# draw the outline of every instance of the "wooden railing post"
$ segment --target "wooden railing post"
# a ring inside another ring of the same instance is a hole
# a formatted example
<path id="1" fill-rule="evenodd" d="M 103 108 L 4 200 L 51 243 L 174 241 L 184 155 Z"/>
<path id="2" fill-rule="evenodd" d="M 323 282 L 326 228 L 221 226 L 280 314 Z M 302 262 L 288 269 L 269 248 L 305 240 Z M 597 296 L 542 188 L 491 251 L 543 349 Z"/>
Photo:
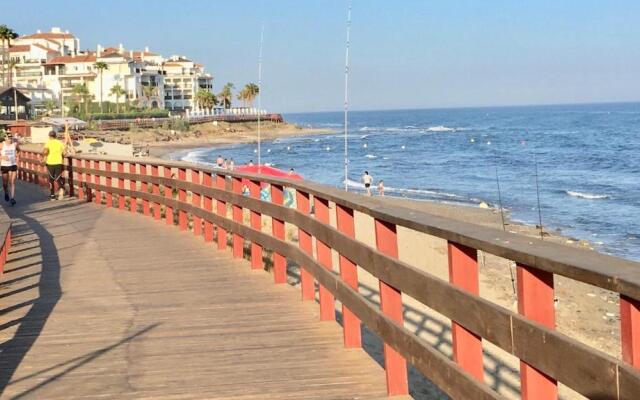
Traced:
<path id="1" fill-rule="evenodd" d="M 200 217 L 194 215 L 192 216 L 193 228 L 193 232 L 195 236 L 202 236 L 202 221 Z M 192 169 L 190 171 L 190 179 L 192 183 L 200 185 L 201 181 L 200 176 L 200 171 Z M 192 204 L 194 207 L 201 208 L 201 198 L 200 193 L 192 192 Z"/>
<path id="2" fill-rule="evenodd" d="M 75 178 L 76 178 L 75 174 L 76 174 L 74 169 L 73 160 L 70 156 L 65 158 L 66 164 L 66 168 L 68 176 L 67 178 L 67 182 L 69 186 L 69 191 L 68 195 L 71 197 L 74 197 L 76 192 L 75 191 Z"/>
<path id="3" fill-rule="evenodd" d="M 93 190 L 87 186 L 86 189 L 86 201 L 88 202 L 92 202 L 93 200 Z M 90 172 L 84 172 L 82 175 L 82 181 L 86 183 L 90 183 L 91 182 L 91 178 L 92 176 Z M 90 170 L 90 161 L 88 160 L 82 160 L 82 165 L 86 171 Z"/>
<path id="4" fill-rule="evenodd" d="M 242 258 L 244 249 L 244 240 L 242 236 L 237 233 L 233 233 L 233 257 L 238 258 Z M 233 220 L 241 224 L 243 223 L 243 210 L 239 205 L 233 204 L 232 207 L 232 212 Z M 237 194 L 242 194 L 242 178 L 232 177 L 232 191 Z"/>
<path id="5" fill-rule="evenodd" d="M 187 215 L 186 211 L 180 209 L 178 212 L 178 219 L 179 229 L 182 231 L 186 231 L 188 227 L 188 222 Z M 187 172 L 185 168 L 178 168 L 178 180 L 181 182 L 187 182 Z M 178 189 L 178 200 L 181 202 L 186 202 L 187 196 L 186 190 L 182 189 Z"/>
<path id="6" fill-rule="evenodd" d="M 518 312 L 524 316 L 551 329 L 555 329 L 554 288 L 553 274 L 523 265 L 517 264 Z M 558 399 L 557 381 L 524 362 L 520 360 L 521 394 L 523 400 L 535 400 Z"/>
<path id="7" fill-rule="evenodd" d="M 474 295 L 479 295 L 479 272 L 477 258 L 477 250 L 457 243 L 448 242 L 449 282 Z M 452 320 L 452 336 L 453 356 L 454 360 L 464 369 L 481 382 L 484 380 L 483 373 L 482 340 L 481 338 Z"/>
<path id="8" fill-rule="evenodd" d="M 636 300 L 624 295 L 620 295 L 621 342 L 622 348 L 622 354 L 623 360 L 637 369 L 640 369 L 640 301 Z"/>
<path id="9" fill-rule="evenodd" d="M 156 220 L 161 220 L 161 208 L 160 203 L 157 202 L 153 202 L 154 218 Z M 158 183 L 153 183 L 152 186 L 152 194 L 159 196 L 160 196 L 160 188 Z M 152 165 L 151 168 L 151 172 L 153 177 L 159 177 L 159 167 L 156 165 Z"/>
<path id="10" fill-rule="evenodd" d="M 327 288 L 320 284 L 319 287 L 320 316 L 321 321 L 330 321 L 335 320 L 335 304 L 334 297 Z M 329 270 L 333 270 L 332 259 L 332 252 L 329 246 L 316 238 L 316 243 L 317 259 L 320 264 Z M 315 218 L 324 224 L 329 225 L 330 223 L 329 208 L 329 201 L 314 196 Z"/>
<path id="11" fill-rule="evenodd" d="M 222 228 L 221 226 L 217 226 L 217 232 L 218 250 L 225 250 L 227 246 L 227 233 L 226 229 Z M 216 201 L 217 214 L 222 217 L 227 218 L 227 209 L 226 202 L 218 199 Z M 226 180 L 225 175 L 221 174 L 216 174 L 216 187 L 221 190 L 226 190 Z"/>
<path id="12" fill-rule="evenodd" d="M 174 219 L 173 208 L 167 205 L 165 208 L 165 219 L 167 225 L 174 225 Z M 171 186 L 165 183 L 164 188 L 164 197 L 168 199 L 173 199 L 173 190 Z M 170 167 L 163 166 L 164 173 L 164 177 L 170 179 L 172 178 L 172 172 Z"/>
<path id="13" fill-rule="evenodd" d="M 143 199 L 142 202 L 142 211 L 143 215 L 148 216 L 150 215 L 150 207 L 149 202 L 147 199 Z M 141 163 L 139 166 L 140 171 L 140 175 L 146 176 L 148 173 L 147 166 L 145 163 Z M 145 177 L 145 180 L 141 181 L 141 192 L 146 194 L 147 192 L 148 194 L 148 184 Z"/>
<path id="14" fill-rule="evenodd" d="M 302 298 L 302 300 L 314 300 L 315 296 L 315 290 L 313 276 L 302 265 L 299 267 Z M 313 255 L 312 238 L 310 234 L 302 229 L 298 227 L 298 240 L 300 249 L 311 256 Z M 310 211 L 310 199 L 309 194 L 296 189 L 296 202 L 298 211 L 305 215 L 309 215 Z"/>
<path id="15" fill-rule="evenodd" d="M 361 347 L 361 330 L 360 321 L 353 312 L 342 304 L 344 346 L 350 348 Z M 338 231 L 349 237 L 355 238 L 355 228 L 353 210 L 336 204 L 336 219 Z M 343 281 L 353 289 L 358 291 L 358 277 L 356 264 L 341 254 L 339 260 L 340 275 Z"/>
<path id="16" fill-rule="evenodd" d="M 278 284 L 285 283 L 287 278 L 286 273 L 286 258 L 281 254 L 274 252 L 273 255 L 273 264 L 274 282 Z M 272 235 L 276 238 L 283 241 L 285 240 L 285 226 L 284 221 L 272 217 Z M 282 185 L 271 184 L 271 199 L 273 203 L 282 206 L 284 203 L 284 189 Z"/>
<path id="17" fill-rule="evenodd" d="M 134 194 L 137 190 L 137 183 L 136 179 L 129 179 L 129 189 L 133 192 L 129 200 L 130 212 L 137 215 L 138 207 L 137 199 Z M 128 164 L 128 170 L 129 174 L 133 175 L 137 174 L 137 164 L 132 162 Z"/>
<path id="18" fill-rule="evenodd" d="M 408 394 L 408 388 L 407 367 L 405 359 L 390 346 L 385 343 L 384 348 L 385 367 L 387 383 L 387 391 L 389 396 Z M 403 326 L 403 311 L 402 296 L 400 290 L 379 279 L 380 304 L 382 312 L 399 324 Z M 376 246 L 379 251 L 388 256 L 394 258 L 398 258 L 398 250 L 396 226 L 387 222 L 375 219 Z"/>
<path id="19" fill-rule="evenodd" d="M 69 157 L 69 163 L 75 167 L 72 171 L 74 173 L 78 176 L 76 181 L 78 186 L 77 195 L 78 199 L 80 199 L 80 200 L 85 198 L 85 192 L 82 185 L 83 185 L 83 174 L 80 172 L 75 172 L 79 168 L 81 168 L 81 160 Z M 72 186 L 72 182 L 70 182 L 70 187 Z"/>
<path id="20" fill-rule="evenodd" d="M 118 208 L 123 211 L 125 210 L 125 206 L 126 204 L 124 195 L 118 195 Z M 124 162 L 118 162 L 117 165 L 117 172 L 123 174 L 124 174 Z M 120 189 L 124 189 L 125 187 L 125 179 L 123 178 L 119 178 L 118 181 L 118 188 Z"/>
<path id="21" fill-rule="evenodd" d="M 212 242 L 214 238 L 214 234 L 213 225 L 211 221 L 205 219 L 204 224 L 204 238 L 205 242 Z M 211 212 L 213 207 L 213 201 L 212 197 L 204 195 L 203 202 L 203 207 L 206 211 Z M 213 182 L 211 174 L 203 171 L 202 176 L 202 184 L 207 187 L 211 187 L 213 184 Z"/>
<path id="22" fill-rule="evenodd" d="M 262 254 L 262 246 L 257 243 L 253 242 L 251 244 L 251 269 L 263 269 Z M 261 232 L 262 228 L 262 224 L 261 213 L 250 209 L 250 223 L 252 228 Z M 256 199 L 260 199 L 261 184 L 259 181 L 249 180 L 249 186 L 250 196 Z"/>
<path id="23" fill-rule="evenodd" d="M 108 176 L 107 176 L 105 180 L 106 182 L 105 186 L 108 188 L 106 194 L 106 207 L 113 207 L 113 195 L 111 191 L 112 186 L 113 188 L 112 181 L 112 177 Z M 112 166 L 111 162 L 107 161 L 105 163 L 105 171 L 110 172 L 112 172 Z"/>
<path id="24" fill-rule="evenodd" d="M 101 178 L 98 173 L 101 169 L 100 165 L 100 161 L 94 159 L 93 164 L 93 169 L 97 172 L 94 176 L 94 184 L 99 186 L 101 182 Z M 102 194 L 100 190 L 95 188 L 94 193 L 95 204 L 100 205 L 102 202 Z"/>

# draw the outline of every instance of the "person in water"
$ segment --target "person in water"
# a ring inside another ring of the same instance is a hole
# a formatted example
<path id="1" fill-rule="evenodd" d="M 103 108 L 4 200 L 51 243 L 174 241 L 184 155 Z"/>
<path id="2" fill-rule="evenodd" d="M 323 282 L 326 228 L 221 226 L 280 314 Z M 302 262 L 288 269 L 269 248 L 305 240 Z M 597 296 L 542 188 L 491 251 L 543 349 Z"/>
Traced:
<path id="1" fill-rule="evenodd" d="M 248 164 L 248 166 L 254 166 L 254 164 L 253 160 L 250 160 Z"/>
<path id="2" fill-rule="evenodd" d="M 378 184 L 378 190 L 379 196 L 384 196 L 384 181 L 382 180 L 380 180 Z"/>
<path id="3" fill-rule="evenodd" d="M 290 176 L 295 174 L 294 168 L 290 168 L 288 175 L 290 175 Z"/>
<path id="4" fill-rule="evenodd" d="M 221 155 L 218 155 L 217 160 L 216 158 L 216 163 L 217 167 L 222 168 L 223 166 L 223 161 L 224 161 Z"/>
<path id="5" fill-rule="evenodd" d="M 366 190 L 366 194 L 367 196 L 371 196 L 371 186 L 373 179 L 371 175 L 369 175 L 368 171 L 364 171 L 364 175 L 362 177 L 362 181 L 364 184 Z"/>
<path id="6" fill-rule="evenodd" d="M 228 169 L 231 171 L 233 171 L 235 167 L 235 163 L 232 157 L 231 159 L 230 157 L 228 165 Z"/>
<path id="7" fill-rule="evenodd" d="M 2 184 L 4 192 L 5 201 L 9 201 L 12 206 L 16 204 L 15 197 L 15 182 L 17 175 L 17 160 L 19 148 L 17 142 L 15 142 L 10 134 L 6 134 L 3 142 L 0 146 L 0 166 L 2 177 Z"/>

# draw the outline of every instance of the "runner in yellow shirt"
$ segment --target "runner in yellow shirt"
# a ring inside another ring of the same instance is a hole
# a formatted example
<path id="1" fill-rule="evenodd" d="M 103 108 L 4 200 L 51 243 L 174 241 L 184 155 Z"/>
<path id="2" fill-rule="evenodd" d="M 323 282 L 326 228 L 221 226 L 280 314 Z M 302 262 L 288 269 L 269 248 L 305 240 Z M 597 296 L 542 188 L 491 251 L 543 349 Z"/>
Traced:
<path id="1" fill-rule="evenodd" d="M 43 153 L 45 157 L 45 163 L 49 175 L 50 193 L 50 200 L 56 200 L 55 192 L 57 183 L 59 190 L 59 199 L 62 199 L 64 195 L 64 179 L 62 175 L 63 173 L 63 161 L 65 146 L 62 142 L 57 139 L 55 130 L 49 133 L 49 141 L 45 144 Z"/>

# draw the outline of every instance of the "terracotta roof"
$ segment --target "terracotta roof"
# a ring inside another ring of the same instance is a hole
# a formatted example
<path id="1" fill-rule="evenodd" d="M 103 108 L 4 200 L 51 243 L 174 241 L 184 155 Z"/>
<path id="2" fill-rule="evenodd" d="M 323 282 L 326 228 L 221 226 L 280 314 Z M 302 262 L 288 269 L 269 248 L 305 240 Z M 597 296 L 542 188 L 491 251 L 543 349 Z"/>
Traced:
<path id="1" fill-rule="evenodd" d="M 74 39 L 75 37 L 74 35 L 67 33 L 60 33 L 45 32 L 41 33 L 37 33 L 29 35 L 24 36 L 21 38 L 30 39 L 34 39 L 38 38 L 45 39 Z"/>
<path id="2" fill-rule="evenodd" d="M 167 66 L 171 67 L 172 66 L 179 67 L 183 66 L 181 64 L 174 62 L 167 62 L 169 63 L 164 63 L 163 66 Z"/>
<path id="3" fill-rule="evenodd" d="M 34 46 L 47 51 L 49 53 L 58 53 L 58 51 L 51 49 L 37 43 L 36 43 L 31 46 Z"/>
<path id="4" fill-rule="evenodd" d="M 61 56 L 52 58 L 47 64 L 57 64 L 78 63 L 95 62 L 96 58 L 95 54 L 86 54 L 88 55 L 68 56 Z"/>
<path id="5" fill-rule="evenodd" d="M 30 45 L 14 45 L 9 48 L 9 52 L 26 52 L 30 51 Z"/>

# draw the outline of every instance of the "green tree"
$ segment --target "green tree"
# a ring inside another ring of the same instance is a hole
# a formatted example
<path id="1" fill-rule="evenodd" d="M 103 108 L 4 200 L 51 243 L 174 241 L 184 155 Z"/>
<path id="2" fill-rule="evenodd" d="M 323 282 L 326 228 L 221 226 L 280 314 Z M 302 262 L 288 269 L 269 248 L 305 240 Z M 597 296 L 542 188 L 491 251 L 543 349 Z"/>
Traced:
<path id="1" fill-rule="evenodd" d="M 119 113 L 119 99 L 126 94 L 125 90 L 119 85 L 113 85 L 110 90 L 110 94 L 116 97 L 116 112 Z"/>
<path id="2" fill-rule="evenodd" d="M 89 108 L 90 95 L 89 91 L 85 83 L 75 84 L 72 89 L 72 93 L 78 102 L 82 101 L 84 107 L 84 111 L 85 117 L 89 112 L 88 106 Z"/>
<path id="3" fill-rule="evenodd" d="M 52 99 L 47 99 L 46 101 L 45 99 L 44 105 L 49 115 L 52 115 L 57 105 L 56 101 Z"/>
<path id="4" fill-rule="evenodd" d="M 7 85 L 11 86 L 11 75 L 9 76 L 9 80 L 7 80 L 6 73 L 7 62 L 9 57 L 9 49 L 11 45 L 11 40 L 17 38 L 18 34 L 6 25 L 2 24 L 0 27 L 0 40 L 2 44 L 2 82 L 3 86 Z"/>
<path id="5" fill-rule="evenodd" d="M 229 82 L 225 84 L 222 90 L 218 95 L 218 97 L 223 107 L 227 109 L 231 108 L 232 98 L 233 100 L 232 90 L 234 87 L 233 83 Z"/>
<path id="6" fill-rule="evenodd" d="M 108 68 L 108 64 L 102 61 L 99 61 L 94 64 L 94 67 L 99 71 L 100 79 L 100 93 L 99 97 L 100 111 L 101 113 L 105 112 L 103 110 L 103 71 Z"/>
<path id="7" fill-rule="evenodd" d="M 156 87 L 150 86 L 142 86 L 142 96 L 145 100 L 145 104 L 148 109 L 152 108 L 151 105 L 151 101 L 152 97 L 156 96 L 157 91 Z"/>
<path id="8" fill-rule="evenodd" d="M 254 83 L 249 83 L 244 87 L 243 91 L 245 91 L 244 99 L 249 106 L 250 108 L 253 104 L 253 102 L 259 93 L 259 86 Z"/>
<path id="9" fill-rule="evenodd" d="M 205 89 L 199 89 L 195 96 L 195 101 L 197 105 L 201 108 L 210 109 L 217 105 L 218 101 L 215 95 L 209 91 Z"/>

